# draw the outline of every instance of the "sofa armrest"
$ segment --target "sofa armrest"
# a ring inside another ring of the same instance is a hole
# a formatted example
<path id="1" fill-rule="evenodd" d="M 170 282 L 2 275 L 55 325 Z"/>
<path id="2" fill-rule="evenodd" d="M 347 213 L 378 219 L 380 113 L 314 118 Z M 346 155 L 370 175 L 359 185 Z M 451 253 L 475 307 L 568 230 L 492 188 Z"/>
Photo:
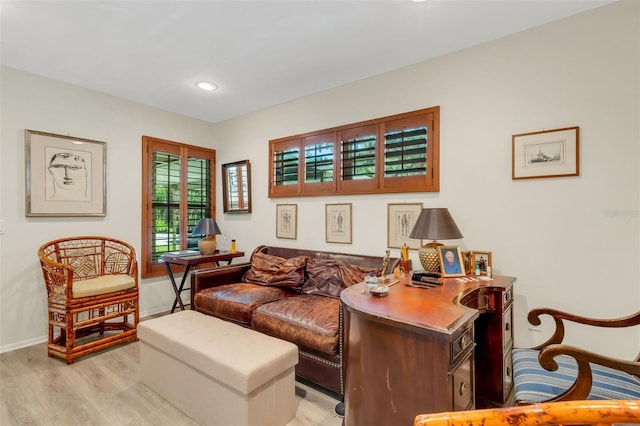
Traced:
<path id="1" fill-rule="evenodd" d="M 194 307 L 194 296 L 200 291 L 209 288 L 229 284 L 242 282 L 242 278 L 246 271 L 250 269 L 250 262 L 202 269 L 193 271 L 190 278 L 191 280 L 191 306 Z"/>

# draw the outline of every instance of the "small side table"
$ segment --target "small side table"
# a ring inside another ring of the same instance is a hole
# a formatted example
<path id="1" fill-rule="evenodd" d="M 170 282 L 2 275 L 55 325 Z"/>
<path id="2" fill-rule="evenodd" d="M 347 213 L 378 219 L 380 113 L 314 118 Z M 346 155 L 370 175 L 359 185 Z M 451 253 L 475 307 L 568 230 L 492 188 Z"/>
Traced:
<path id="1" fill-rule="evenodd" d="M 214 263 L 219 267 L 221 262 L 226 261 L 228 266 L 232 261 L 235 258 L 244 256 L 244 252 L 227 253 L 220 253 L 217 251 L 212 255 L 202 255 L 195 251 L 186 251 L 184 252 L 173 252 L 164 254 L 162 258 L 165 264 L 175 295 L 175 299 L 172 306 L 171 313 L 175 311 L 178 305 L 182 311 L 190 304 L 184 304 L 181 298 L 181 293 L 190 288 L 184 288 L 185 283 L 189 273 L 190 269 L 193 265 L 198 265 L 208 263 Z M 177 286 L 171 266 L 172 265 L 181 265 L 186 267 L 179 286 Z"/>

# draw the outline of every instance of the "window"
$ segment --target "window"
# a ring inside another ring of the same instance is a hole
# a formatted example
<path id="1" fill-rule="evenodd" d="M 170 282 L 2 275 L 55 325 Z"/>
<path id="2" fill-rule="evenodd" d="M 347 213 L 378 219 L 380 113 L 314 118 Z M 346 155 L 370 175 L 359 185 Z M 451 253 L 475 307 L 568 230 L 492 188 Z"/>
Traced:
<path id="1" fill-rule="evenodd" d="M 189 249 L 197 249 L 198 238 L 189 236 L 201 217 L 215 217 L 215 151 L 207 149 L 159 139 L 143 136 L 142 142 L 143 148 L 143 182 L 142 195 L 143 201 L 142 224 L 142 249 L 141 254 L 142 278 L 166 274 L 166 270 L 161 258 L 164 252 Z"/>
<path id="2" fill-rule="evenodd" d="M 439 190 L 439 106 L 427 109 L 386 117 L 301 135 L 270 141 L 271 159 L 269 197 L 312 196 L 329 193 L 342 194 L 353 194 L 403 192 L 434 192 Z M 299 182 L 299 176 L 304 176 L 304 183 Z"/>

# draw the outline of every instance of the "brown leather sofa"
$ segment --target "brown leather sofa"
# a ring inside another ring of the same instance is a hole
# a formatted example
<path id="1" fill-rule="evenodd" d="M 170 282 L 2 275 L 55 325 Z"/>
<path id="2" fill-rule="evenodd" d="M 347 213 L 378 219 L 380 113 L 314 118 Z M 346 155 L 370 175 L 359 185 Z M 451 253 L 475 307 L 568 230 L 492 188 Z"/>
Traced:
<path id="1" fill-rule="evenodd" d="M 344 394 L 343 331 L 343 316 L 339 295 L 344 288 L 362 281 L 372 271 L 379 275 L 383 266 L 383 257 L 348 254 L 267 246 L 260 246 L 252 253 L 250 262 L 195 271 L 191 277 L 192 298 L 191 303 L 192 309 L 230 321 L 296 344 L 299 349 L 299 362 L 296 368 L 296 375 L 336 393 L 341 399 Z M 400 260 L 391 258 L 387 270 L 393 270 Z"/>

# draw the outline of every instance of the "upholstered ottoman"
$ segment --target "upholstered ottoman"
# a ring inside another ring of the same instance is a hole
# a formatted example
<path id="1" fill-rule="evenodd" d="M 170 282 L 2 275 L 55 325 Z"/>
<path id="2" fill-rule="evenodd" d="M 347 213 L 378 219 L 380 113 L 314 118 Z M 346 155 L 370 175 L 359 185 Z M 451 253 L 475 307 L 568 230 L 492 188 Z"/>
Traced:
<path id="1" fill-rule="evenodd" d="M 141 381 L 201 425 L 284 425 L 294 418 L 296 410 L 294 368 L 298 361 L 298 351 L 295 345 L 198 312 L 187 310 L 139 323 Z"/>

